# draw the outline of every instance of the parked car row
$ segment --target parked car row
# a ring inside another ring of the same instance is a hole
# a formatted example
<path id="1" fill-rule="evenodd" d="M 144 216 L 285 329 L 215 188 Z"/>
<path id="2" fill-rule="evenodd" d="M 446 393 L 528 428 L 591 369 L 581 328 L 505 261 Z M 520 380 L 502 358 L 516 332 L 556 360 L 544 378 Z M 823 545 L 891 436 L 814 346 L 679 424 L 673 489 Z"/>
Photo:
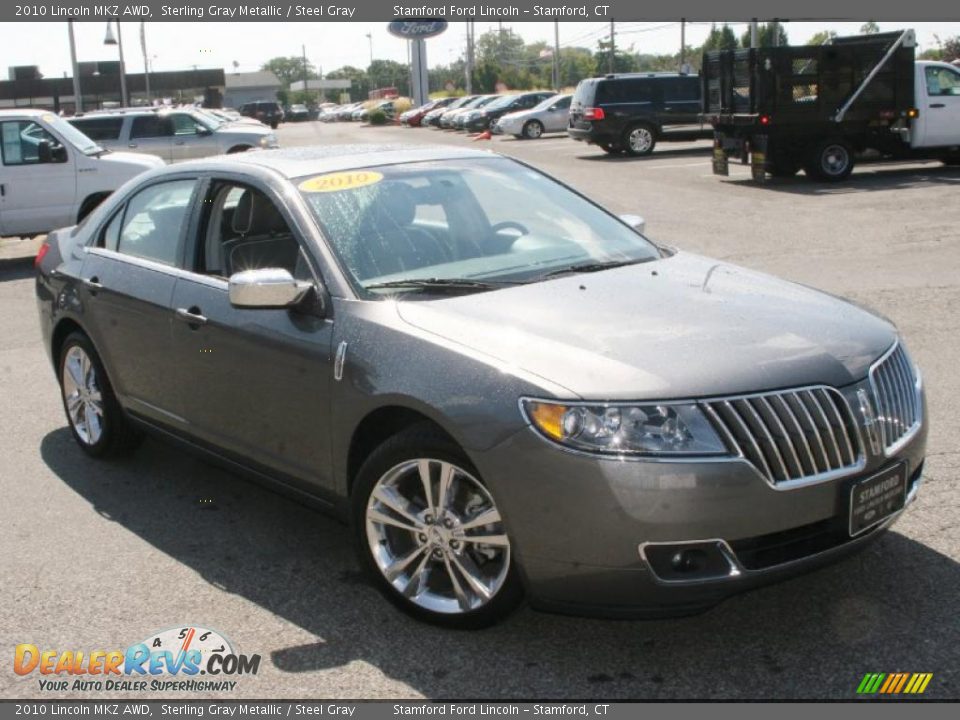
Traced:
<path id="1" fill-rule="evenodd" d="M 489 131 L 496 134 L 512 134 L 519 138 L 535 139 L 548 132 L 563 132 L 566 128 L 571 96 L 559 94 L 549 91 L 532 91 L 523 93 L 472 95 L 457 98 L 441 98 L 409 111 L 400 116 L 400 123 L 413 127 L 431 127 L 464 131 L 474 133 Z"/>

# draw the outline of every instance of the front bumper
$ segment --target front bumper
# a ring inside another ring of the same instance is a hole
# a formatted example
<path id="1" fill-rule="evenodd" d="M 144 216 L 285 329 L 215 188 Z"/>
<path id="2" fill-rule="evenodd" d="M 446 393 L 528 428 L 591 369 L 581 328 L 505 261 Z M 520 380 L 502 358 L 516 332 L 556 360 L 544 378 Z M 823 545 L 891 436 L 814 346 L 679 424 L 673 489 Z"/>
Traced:
<path id="1" fill-rule="evenodd" d="M 919 431 L 893 458 L 868 456 L 863 469 L 846 477 L 784 490 L 773 487 L 745 460 L 736 457 L 705 462 L 602 459 L 561 449 L 528 428 L 493 449 L 473 455 L 475 465 L 497 498 L 532 605 L 551 611 L 619 617 L 659 617 L 701 611 L 739 592 L 790 577 L 835 561 L 864 547 L 892 525 L 903 511 L 855 538 L 847 530 L 852 485 L 898 463 L 906 464 L 909 507 L 921 483 L 926 443 L 926 416 Z M 645 547 L 678 546 L 688 543 L 717 543 L 729 561 L 722 573 L 712 572 L 677 581 L 658 571 Z"/>

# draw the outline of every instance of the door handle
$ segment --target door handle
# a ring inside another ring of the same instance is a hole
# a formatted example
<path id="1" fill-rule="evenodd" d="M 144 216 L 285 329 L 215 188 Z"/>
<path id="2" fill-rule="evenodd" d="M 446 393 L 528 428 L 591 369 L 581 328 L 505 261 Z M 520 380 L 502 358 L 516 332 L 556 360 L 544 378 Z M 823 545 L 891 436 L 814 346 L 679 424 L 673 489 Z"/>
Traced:
<path id="1" fill-rule="evenodd" d="M 201 314 L 200 308 L 193 307 L 189 309 L 181 308 L 176 309 L 175 314 L 177 318 L 191 326 L 198 327 L 207 324 L 207 318 Z"/>
<path id="2" fill-rule="evenodd" d="M 134 149 L 138 147 L 138 144 L 136 143 L 129 143 L 128 146 L 128 148 Z"/>
<path id="3" fill-rule="evenodd" d="M 83 280 L 85 286 L 95 295 L 97 290 L 104 288 L 102 284 L 97 276 L 93 276 L 90 278 Z"/>
<path id="4" fill-rule="evenodd" d="M 185 144 L 185 141 L 181 140 L 179 140 L 175 142 L 176 145 L 181 146 Z"/>
<path id="5" fill-rule="evenodd" d="M 0 184 L 0 197 L 5 197 L 5 186 L 4 184 Z"/>
<path id="6" fill-rule="evenodd" d="M 942 103 L 935 103 L 928 106 L 931 108 L 944 108 L 946 104 Z"/>

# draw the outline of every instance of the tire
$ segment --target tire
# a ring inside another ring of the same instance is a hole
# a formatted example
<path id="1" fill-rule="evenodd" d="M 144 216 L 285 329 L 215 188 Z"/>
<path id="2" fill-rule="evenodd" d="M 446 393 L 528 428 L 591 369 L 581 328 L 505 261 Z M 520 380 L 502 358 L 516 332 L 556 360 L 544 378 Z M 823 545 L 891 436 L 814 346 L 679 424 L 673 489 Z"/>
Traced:
<path id="1" fill-rule="evenodd" d="M 530 120 L 525 123 L 523 127 L 523 138 L 532 140 L 539 139 L 542 135 L 544 131 L 543 124 L 537 120 Z"/>
<path id="2" fill-rule="evenodd" d="M 804 167 L 807 176 L 818 181 L 831 182 L 839 182 L 848 178 L 854 169 L 855 161 L 852 147 L 842 139 L 829 139 L 814 146 Z"/>
<path id="3" fill-rule="evenodd" d="M 84 452 L 92 457 L 103 458 L 127 454 L 137 447 L 142 439 L 142 434 L 129 420 L 117 400 L 99 356 L 87 336 L 77 331 L 67 336 L 62 346 L 58 362 L 58 378 L 60 382 L 62 399 L 69 426 L 75 440 Z"/>
<path id="4" fill-rule="evenodd" d="M 277 129 L 279 125 L 279 121 L 271 121 L 269 124 L 271 128 L 272 129 L 276 130 Z"/>
<path id="5" fill-rule="evenodd" d="M 629 155 L 634 157 L 650 155 L 653 151 L 656 144 L 656 131 L 650 124 L 642 123 L 630 127 L 624 132 L 621 144 L 624 151 Z"/>
<path id="6" fill-rule="evenodd" d="M 476 629 L 490 626 L 508 615 L 523 599 L 522 586 L 496 504 L 467 457 L 450 439 L 428 424 L 414 426 L 388 439 L 370 455 L 359 470 L 351 495 L 351 519 L 360 563 L 382 595 L 416 619 L 449 628 Z M 421 470 L 427 469 L 431 498 L 427 501 Z M 480 544 L 474 539 L 482 529 L 492 542 Z M 441 496 L 446 478 L 448 492 Z M 489 522 L 474 525 L 481 518 Z"/>
<path id="7" fill-rule="evenodd" d="M 941 162 L 945 165 L 950 166 L 960 166 L 960 155 L 955 156 L 947 156 L 940 158 Z"/>

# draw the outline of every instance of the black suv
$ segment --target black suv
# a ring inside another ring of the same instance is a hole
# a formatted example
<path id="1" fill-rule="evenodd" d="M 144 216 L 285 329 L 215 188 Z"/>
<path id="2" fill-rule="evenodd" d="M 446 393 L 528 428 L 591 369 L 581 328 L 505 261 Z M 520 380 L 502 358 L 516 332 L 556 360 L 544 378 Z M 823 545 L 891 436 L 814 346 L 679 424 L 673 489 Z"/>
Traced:
<path id="1" fill-rule="evenodd" d="M 254 118 L 268 125 L 275 130 L 285 118 L 285 113 L 277 101 L 256 101 L 242 105 L 239 111 L 241 115 L 248 117 Z"/>
<path id="2" fill-rule="evenodd" d="M 508 113 L 534 108 L 544 100 L 555 95 L 554 91 L 535 91 L 512 95 L 502 96 L 474 113 L 470 113 L 464 124 L 465 130 L 477 132 L 489 129 L 499 118 Z"/>
<path id="3" fill-rule="evenodd" d="M 597 145 L 609 153 L 625 152 L 633 156 L 646 155 L 652 152 L 658 140 L 679 141 L 713 137 L 712 126 L 701 122 L 701 85 L 699 76 L 671 73 L 615 74 L 581 81 L 577 87 L 571 104 L 568 133 L 573 139 Z"/>

